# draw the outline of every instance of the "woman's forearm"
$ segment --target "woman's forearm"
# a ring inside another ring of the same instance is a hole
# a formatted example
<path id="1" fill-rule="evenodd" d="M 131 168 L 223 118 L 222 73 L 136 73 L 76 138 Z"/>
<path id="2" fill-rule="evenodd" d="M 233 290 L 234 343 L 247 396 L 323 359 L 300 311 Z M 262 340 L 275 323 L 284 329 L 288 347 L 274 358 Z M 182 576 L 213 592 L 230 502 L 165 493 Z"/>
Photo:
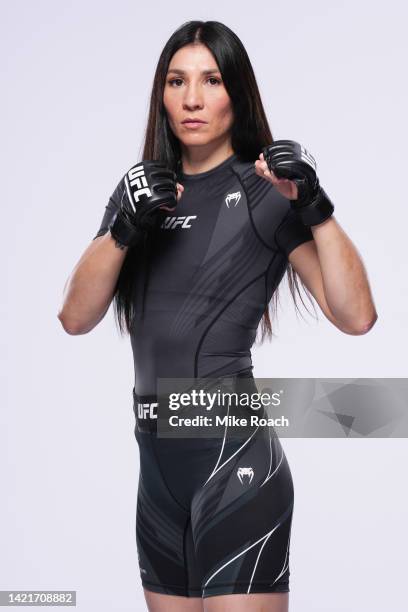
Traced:
<path id="1" fill-rule="evenodd" d="M 358 326 L 367 331 L 375 322 L 377 316 L 366 272 L 360 255 L 350 239 L 337 222 L 336 218 L 332 217 L 324 223 L 311 227 L 316 245 L 321 269 L 326 301 L 333 315 L 346 326 L 353 327 Z"/>
<path id="2" fill-rule="evenodd" d="M 113 298 L 118 277 L 128 248 L 121 249 L 117 247 L 109 231 L 104 235 L 97 238 L 89 245 L 74 268 L 64 287 L 63 296 L 63 302 L 58 317 L 67 333 L 74 334 L 83 334 L 88 332 L 96 326 L 104 316 Z"/>

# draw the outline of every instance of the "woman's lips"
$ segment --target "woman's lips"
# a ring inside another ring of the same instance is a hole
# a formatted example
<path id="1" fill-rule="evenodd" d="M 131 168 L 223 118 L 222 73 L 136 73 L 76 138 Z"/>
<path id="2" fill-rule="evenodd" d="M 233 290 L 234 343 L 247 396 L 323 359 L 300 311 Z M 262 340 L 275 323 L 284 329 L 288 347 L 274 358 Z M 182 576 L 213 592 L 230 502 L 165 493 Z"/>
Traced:
<path id="1" fill-rule="evenodd" d="M 195 129 L 205 125 L 207 124 L 205 122 L 195 121 L 186 121 L 188 122 L 184 122 L 181 124 L 189 128 Z"/>

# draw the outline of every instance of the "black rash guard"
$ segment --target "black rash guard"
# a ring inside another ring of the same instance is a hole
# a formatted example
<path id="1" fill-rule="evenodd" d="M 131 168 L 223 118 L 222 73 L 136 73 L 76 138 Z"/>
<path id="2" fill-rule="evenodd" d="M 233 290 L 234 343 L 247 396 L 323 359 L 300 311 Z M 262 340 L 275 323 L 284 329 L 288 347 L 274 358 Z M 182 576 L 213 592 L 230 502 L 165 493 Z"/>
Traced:
<path id="1" fill-rule="evenodd" d="M 148 242 L 148 250 L 136 249 L 128 255 L 141 258 L 136 272 L 135 325 L 131 337 L 135 369 L 134 408 L 136 419 L 135 433 L 140 452 L 136 531 L 140 576 L 144 588 L 158 593 L 196 597 L 243 593 L 289 592 L 289 550 L 294 498 L 292 476 L 284 451 L 272 425 L 255 425 L 246 439 L 234 438 L 226 425 L 222 438 L 163 438 L 157 435 L 157 378 L 216 378 L 233 376 L 236 390 L 245 382 L 254 393 L 258 392 L 252 375 L 251 349 L 260 320 L 273 293 L 286 271 L 289 253 L 300 244 L 313 238 L 311 230 L 303 226 L 291 210 L 289 201 L 278 193 L 271 183 L 256 175 L 254 164 L 240 161 L 234 154 L 212 170 L 193 175 L 178 174 L 178 180 L 185 189 L 174 213 L 164 212 Z M 107 205 L 98 236 L 105 234 L 117 211 L 122 193 L 119 185 Z M 229 414 L 230 407 L 221 407 L 221 414 Z"/>
<path id="2" fill-rule="evenodd" d="M 185 188 L 174 212 L 165 212 L 160 226 L 150 237 L 150 252 L 148 278 L 143 312 L 141 300 L 136 305 L 136 318 L 131 340 L 134 358 L 135 392 L 139 395 L 156 394 L 158 378 L 186 378 L 227 376 L 252 369 L 251 350 L 262 315 L 287 268 L 289 253 L 302 243 L 314 239 L 310 228 L 303 226 L 291 209 L 289 200 L 282 196 L 271 183 L 256 174 L 254 162 L 244 162 L 235 154 L 211 170 L 192 175 L 179 172 L 177 179 Z M 106 233 L 117 212 L 121 196 L 120 183 L 108 202 L 99 231 L 95 238 Z M 137 297 L 143 294 L 146 270 L 141 264 L 136 274 Z"/>

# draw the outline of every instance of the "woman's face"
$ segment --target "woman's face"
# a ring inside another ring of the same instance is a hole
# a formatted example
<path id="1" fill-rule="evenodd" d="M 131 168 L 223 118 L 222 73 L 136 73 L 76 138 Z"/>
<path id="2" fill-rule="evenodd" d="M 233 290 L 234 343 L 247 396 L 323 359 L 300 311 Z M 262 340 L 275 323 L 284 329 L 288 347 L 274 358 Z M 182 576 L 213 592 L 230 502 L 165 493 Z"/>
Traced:
<path id="1" fill-rule="evenodd" d="M 172 131 L 185 147 L 205 145 L 218 141 L 221 143 L 229 138 L 229 134 L 233 121 L 233 112 L 231 102 L 223 83 L 218 66 L 213 56 L 206 46 L 202 44 L 189 44 L 178 50 L 173 56 L 170 62 L 165 82 L 163 101 Z M 195 124 L 182 122 L 189 118 L 198 119 L 204 122 Z"/>

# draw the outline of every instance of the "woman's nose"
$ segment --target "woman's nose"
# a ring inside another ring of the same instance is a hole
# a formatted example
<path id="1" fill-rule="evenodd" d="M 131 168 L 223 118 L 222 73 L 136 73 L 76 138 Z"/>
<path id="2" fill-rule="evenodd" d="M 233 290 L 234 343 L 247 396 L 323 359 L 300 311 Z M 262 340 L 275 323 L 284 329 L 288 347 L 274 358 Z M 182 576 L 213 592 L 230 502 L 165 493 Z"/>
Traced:
<path id="1" fill-rule="evenodd" d="M 201 107 L 203 103 L 202 96 L 197 87 L 193 86 L 189 86 L 186 90 L 184 100 L 184 104 L 190 108 Z"/>

